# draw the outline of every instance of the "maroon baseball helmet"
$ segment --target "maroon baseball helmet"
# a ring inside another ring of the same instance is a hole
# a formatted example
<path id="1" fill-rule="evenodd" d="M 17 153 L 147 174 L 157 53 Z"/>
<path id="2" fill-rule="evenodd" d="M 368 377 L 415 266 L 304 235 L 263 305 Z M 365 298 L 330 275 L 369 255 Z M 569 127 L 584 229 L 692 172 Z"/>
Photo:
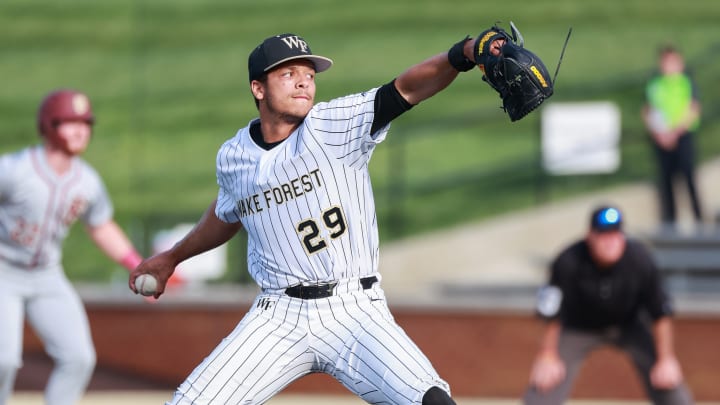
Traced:
<path id="1" fill-rule="evenodd" d="M 94 123 L 94 117 L 89 99 L 84 93 L 68 89 L 60 89 L 49 93 L 42 102 L 38 111 L 37 119 L 39 133 L 53 140 L 57 135 L 57 126 L 61 123 L 67 121 L 84 121 L 91 125 Z"/>

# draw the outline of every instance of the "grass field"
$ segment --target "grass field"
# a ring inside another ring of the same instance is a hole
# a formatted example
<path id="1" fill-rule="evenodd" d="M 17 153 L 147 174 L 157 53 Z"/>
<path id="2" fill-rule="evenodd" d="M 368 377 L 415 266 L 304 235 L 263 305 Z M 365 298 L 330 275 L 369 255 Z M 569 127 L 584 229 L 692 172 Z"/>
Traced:
<path id="1" fill-rule="evenodd" d="M 145 244 L 148 230 L 181 221 L 195 220 L 215 194 L 214 161 L 217 147 L 256 114 L 247 86 L 246 59 L 250 50 L 265 37 L 282 32 L 296 32 L 306 37 L 315 52 L 334 58 L 335 67 L 318 77 L 318 101 L 383 84 L 417 61 L 443 51 L 466 34 L 474 34 L 497 21 L 514 21 L 525 35 L 526 45 L 542 57 L 553 71 L 569 26 L 573 31 L 552 101 L 611 100 L 621 106 L 623 117 L 623 168 L 615 176 L 551 179 L 551 199 L 653 174 L 638 115 L 644 80 L 653 68 L 657 45 L 670 40 L 681 46 L 694 66 L 706 108 L 701 157 L 720 154 L 717 118 L 720 92 L 718 51 L 720 3 L 713 0 L 668 1 L 644 0 L 528 0 L 509 3 L 471 0 L 370 0 L 362 2 L 317 1 L 177 0 L 81 0 L 49 1 L 3 0 L 0 4 L 0 74 L 5 78 L 0 96 L 0 154 L 36 142 L 34 114 L 41 97 L 53 87 L 75 87 L 90 93 L 98 120 L 95 138 L 85 158 L 101 172 L 115 201 L 118 220 L 139 244 Z M 475 72 L 462 75 L 450 88 L 397 120 L 387 142 L 375 152 L 372 167 L 383 241 L 533 205 L 537 201 L 538 113 L 512 125 L 499 109 L 500 101 Z M 97 252 L 77 226 L 66 243 L 66 270 L 76 280 L 103 280 L 123 274 Z M 236 268 L 243 261 L 238 253 Z"/>

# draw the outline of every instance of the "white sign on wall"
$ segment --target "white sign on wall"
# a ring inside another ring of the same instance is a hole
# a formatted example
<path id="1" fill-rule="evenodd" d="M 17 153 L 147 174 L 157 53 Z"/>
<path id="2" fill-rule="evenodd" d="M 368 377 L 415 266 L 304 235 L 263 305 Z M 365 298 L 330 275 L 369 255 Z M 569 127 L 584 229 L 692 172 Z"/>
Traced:
<path id="1" fill-rule="evenodd" d="M 193 257 L 179 264 L 174 274 L 178 275 L 182 281 L 202 281 L 220 278 L 225 273 L 227 265 L 227 246 L 224 244 L 215 248 Z M 153 252 L 156 253 L 167 250 L 184 237 L 194 226 L 194 224 L 186 223 L 181 223 L 171 229 L 159 231 L 153 238 Z"/>
<path id="2" fill-rule="evenodd" d="M 541 119 L 542 153 L 543 168 L 549 173 L 562 175 L 573 174 L 608 173 L 616 171 L 620 164 L 619 144 L 621 131 L 621 116 L 619 108 L 613 102 L 574 102 L 572 103 L 553 103 L 543 107 Z"/>

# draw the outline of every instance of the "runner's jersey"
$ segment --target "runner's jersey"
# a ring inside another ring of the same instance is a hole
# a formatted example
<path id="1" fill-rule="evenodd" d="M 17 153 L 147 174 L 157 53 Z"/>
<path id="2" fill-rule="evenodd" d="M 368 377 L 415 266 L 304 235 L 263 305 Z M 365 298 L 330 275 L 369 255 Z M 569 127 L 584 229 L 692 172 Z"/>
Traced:
<path id="1" fill-rule="evenodd" d="M 43 268 L 61 265 L 62 242 L 66 236 L 71 225 L 78 219 L 91 226 L 101 225 L 112 218 L 113 208 L 103 183 L 96 171 L 79 157 L 74 157 L 70 170 L 62 175 L 56 174 L 48 164 L 43 147 L 34 146 L 0 157 L 0 264 L 26 269 Z"/>

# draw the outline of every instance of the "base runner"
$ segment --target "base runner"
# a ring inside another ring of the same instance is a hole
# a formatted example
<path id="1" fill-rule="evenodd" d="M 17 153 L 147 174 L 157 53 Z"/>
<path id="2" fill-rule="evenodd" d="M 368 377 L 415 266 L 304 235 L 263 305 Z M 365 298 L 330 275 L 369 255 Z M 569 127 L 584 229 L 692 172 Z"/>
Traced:
<path id="1" fill-rule="evenodd" d="M 0 404 L 5 404 L 12 391 L 17 370 L 21 365 L 23 326 L 26 319 L 42 341 L 47 352 L 55 364 L 45 391 L 46 403 L 52 405 L 74 404 L 79 401 L 91 377 L 95 363 L 95 354 L 87 318 L 81 300 L 66 277 L 61 264 L 61 245 L 73 223 L 81 219 L 92 240 L 107 256 L 131 271 L 142 259 L 113 218 L 113 207 L 99 174 L 80 157 L 90 142 L 94 118 L 88 96 L 75 90 L 62 89 L 49 93 L 41 103 L 38 113 L 38 127 L 42 137 L 42 144 L 0 156 Z"/>

